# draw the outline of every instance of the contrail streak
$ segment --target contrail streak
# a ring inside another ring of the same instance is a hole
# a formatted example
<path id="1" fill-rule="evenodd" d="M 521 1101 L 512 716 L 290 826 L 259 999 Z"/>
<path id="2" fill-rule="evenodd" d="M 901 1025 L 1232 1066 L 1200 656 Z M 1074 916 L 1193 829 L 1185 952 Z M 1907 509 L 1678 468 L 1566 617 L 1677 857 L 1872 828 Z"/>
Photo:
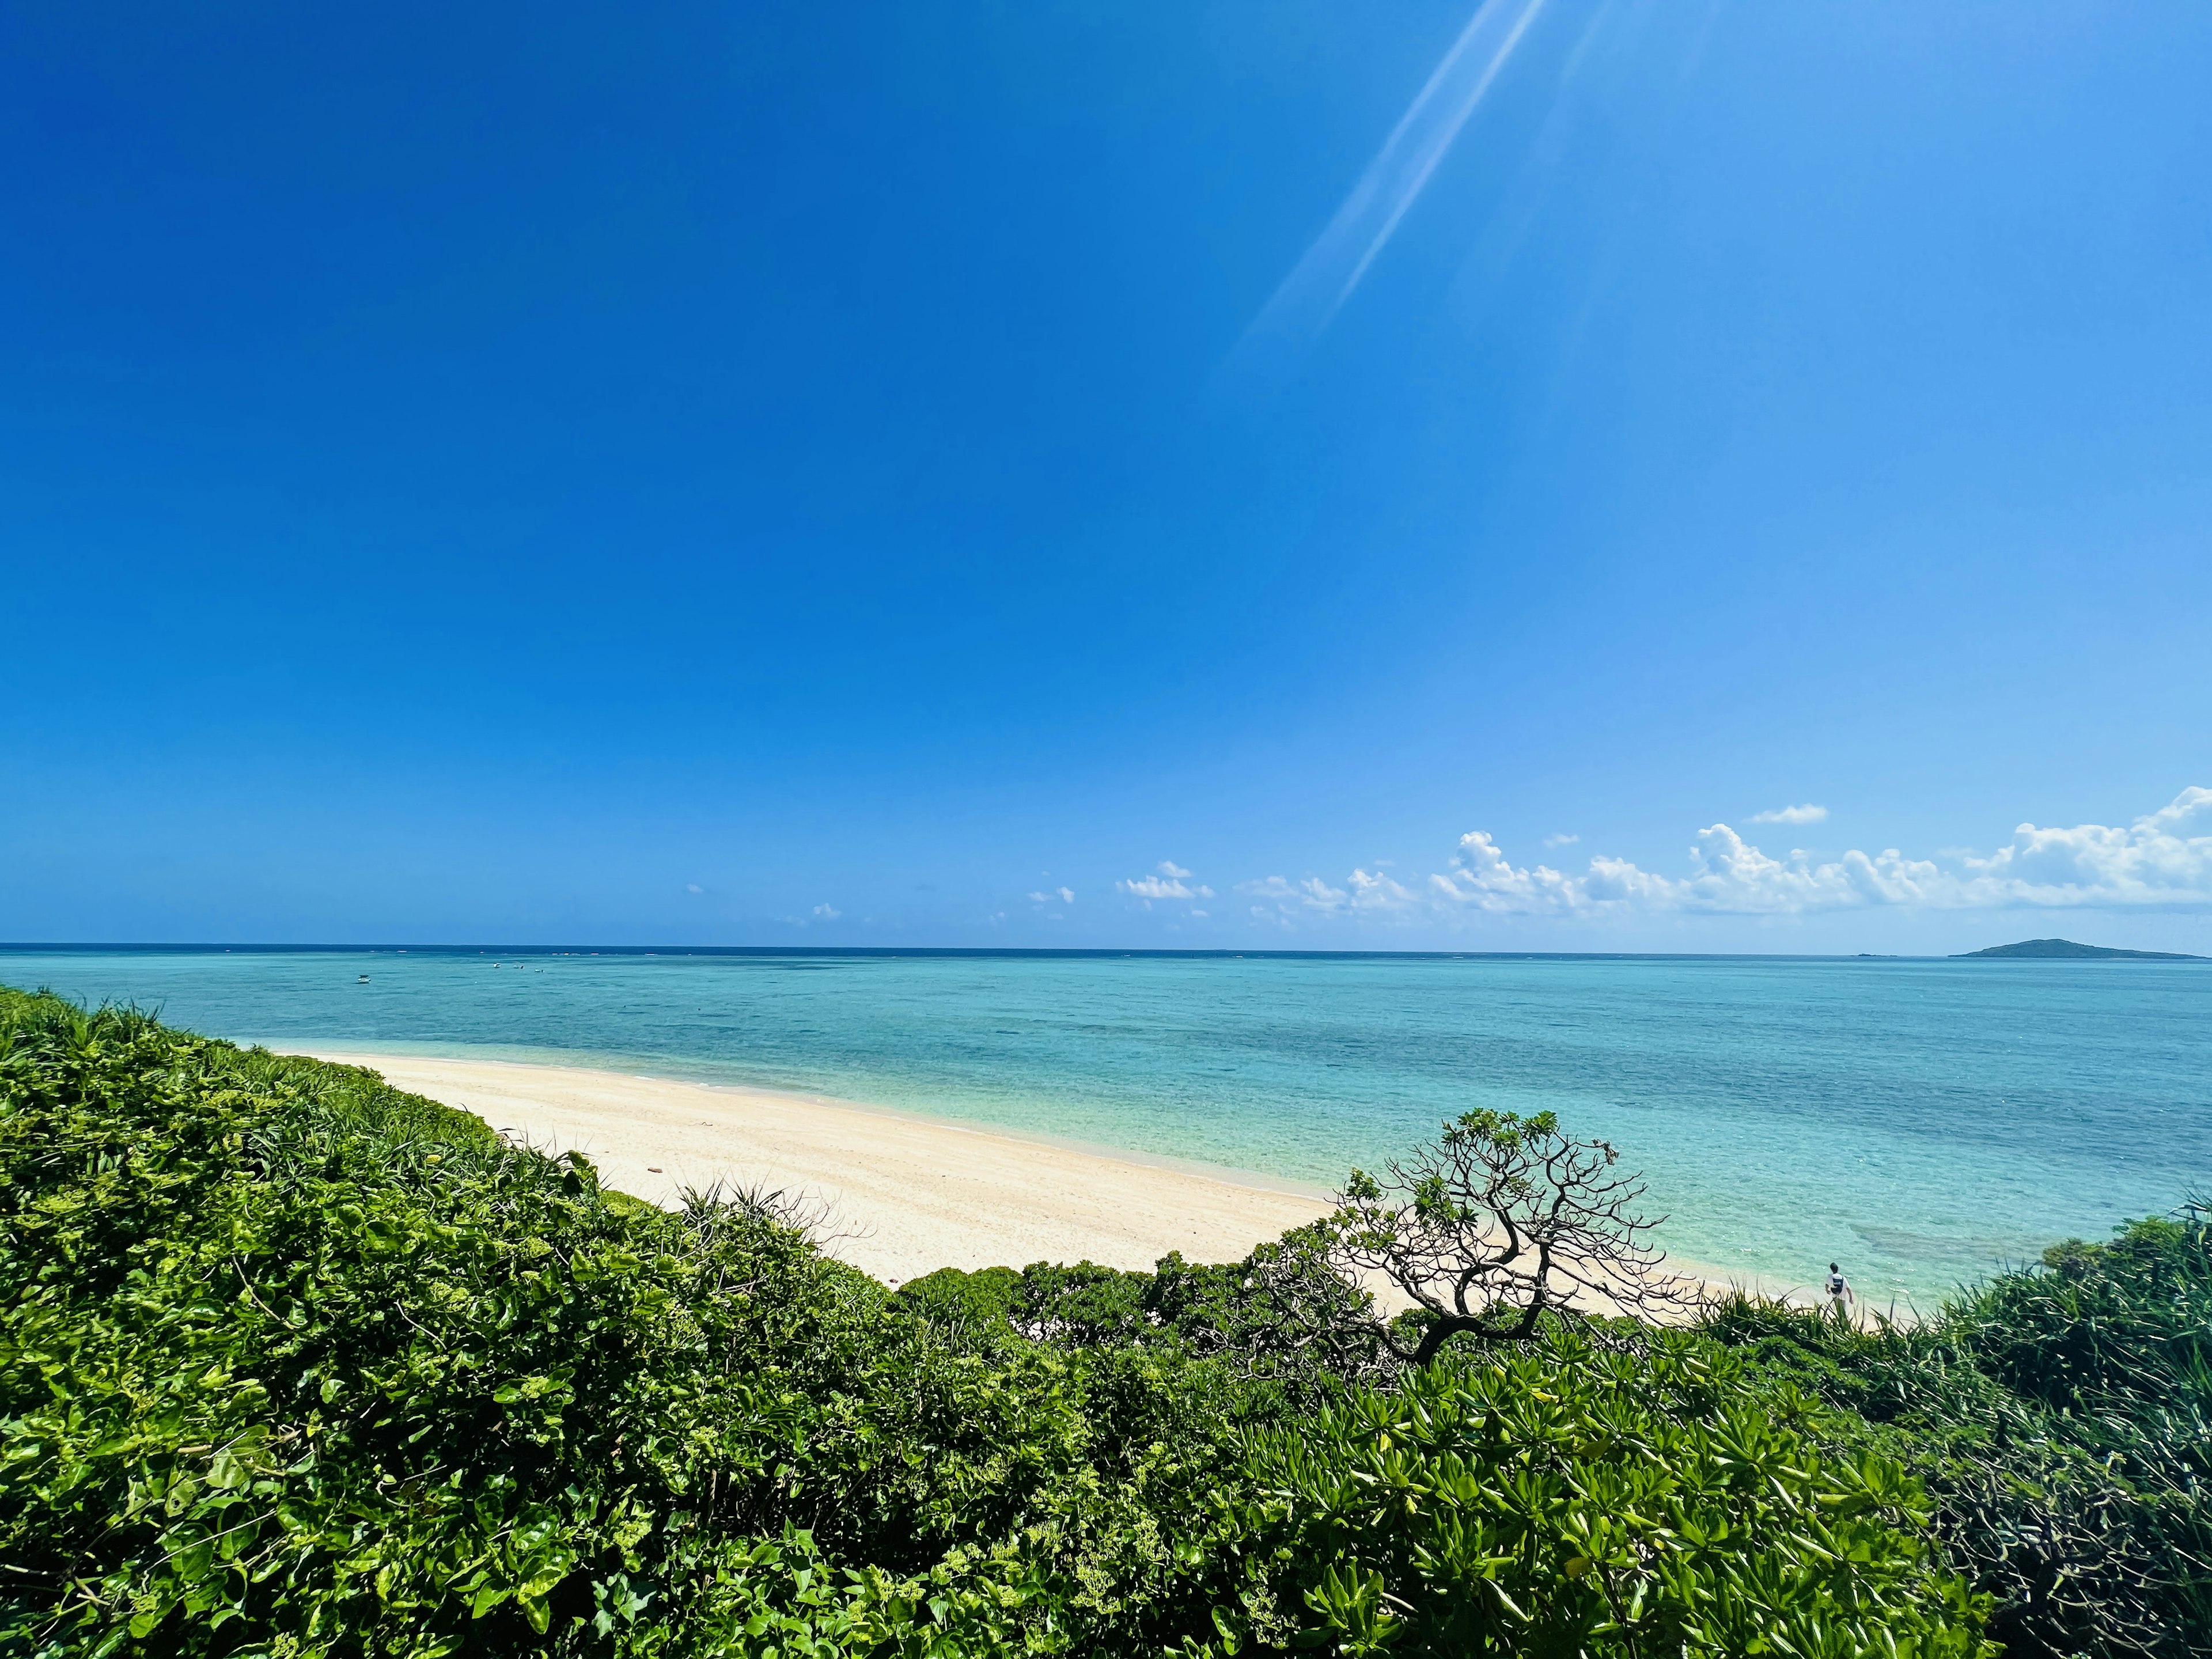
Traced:
<path id="1" fill-rule="evenodd" d="M 1486 0 L 1419 92 L 1354 189 L 1247 331 L 1247 341 L 1260 334 L 1315 335 L 1325 328 L 1358 284 L 1422 190 L 1539 12 L 1544 0 Z"/>

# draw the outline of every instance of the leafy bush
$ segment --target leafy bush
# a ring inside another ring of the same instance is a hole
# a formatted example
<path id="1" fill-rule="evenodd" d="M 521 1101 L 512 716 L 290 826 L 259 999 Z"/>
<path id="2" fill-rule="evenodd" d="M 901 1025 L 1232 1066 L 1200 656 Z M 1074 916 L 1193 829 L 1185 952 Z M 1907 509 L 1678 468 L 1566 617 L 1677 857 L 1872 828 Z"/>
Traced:
<path id="1" fill-rule="evenodd" d="M 1536 1652 L 1560 1632 L 1595 1651 L 1724 1651 L 1765 1618 L 1780 1632 L 1862 1631 L 1909 1652 L 1971 1650 L 1978 1612 L 1923 1562 L 1912 1486 L 1882 1463 L 1812 1458 L 1794 1416 L 1720 1362 L 1660 1346 L 1648 1362 L 1553 1346 L 1504 1362 L 1462 1356 L 1392 1395 L 1349 1382 L 1290 1308 L 1310 1260 L 1294 1239 L 1235 1267 L 933 1275 L 895 1293 L 821 1254 L 765 1203 L 707 1195 L 672 1215 L 602 1192 L 587 1162 L 506 1147 L 472 1118 L 387 1089 L 370 1073 L 242 1051 L 144 1019 L 0 991 L 0 1652 L 42 1655 L 695 1654 L 864 1655 L 1468 1650 L 1458 1598 L 1494 1581 L 1533 1621 L 1481 1626 L 1492 1651 Z M 1644 1610 L 1607 1629 L 1588 1595 L 1645 1580 Z M 1713 1508 L 1761 1504 L 1759 1538 L 1712 1530 Z M 1591 1529 L 1580 1573 L 1561 1550 Z"/>
<path id="2" fill-rule="evenodd" d="M 1032 1340 L 1080 1347 L 1124 1346 L 1156 1346 L 1221 1361 L 1243 1376 L 1280 1382 L 1304 1403 L 1334 1397 L 1348 1382 L 1386 1382 L 1401 1368 L 1367 1293 L 1339 1274 L 1330 1257 L 1332 1240 L 1324 1226 L 1315 1224 L 1259 1245 L 1239 1263 L 1190 1264 L 1176 1251 L 1160 1260 L 1151 1274 L 1104 1267 L 1086 1261 L 1072 1266 L 1039 1262 L 995 1284 L 990 1296 L 1006 1295 L 1004 1316 L 1013 1328 Z"/>
<path id="3" fill-rule="evenodd" d="M 1756 1366 L 1850 1409 L 1822 1419 L 1828 1443 L 1875 1449 L 1907 1462 L 1932 1492 L 1934 1524 L 1957 1569 L 1996 1599 L 1992 1629 L 2011 1655 L 2212 1655 L 2212 1231 L 2200 1206 L 2179 1218 L 2133 1222 L 2109 1244 L 2064 1243 L 2048 1251 L 2041 1267 L 2004 1274 L 1960 1297 L 1927 1325 L 1862 1331 L 1815 1314 L 1738 1297 L 1708 1318 L 1708 1334 L 1743 1351 Z"/>
<path id="4" fill-rule="evenodd" d="M 935 1640 L 1063 1651 L 1087 1626 L 1142 1616 L 1170 1562 L 1156 1514 L 1186 1510 L 1233 1460 L 1229 1437 L 1266 1399 L 1227 1400 L 1216 1379 L 1143 1354 L 1071 1355 L 1030 1344 L 1001 1356 L 946 1340 L 878 1285 L 762 1215 L 727 1204 L 673 1217 L 606 1203 L 586 1164 L 503 1148 L 471 1120 L 339 1069 L 271 1060 L 114 1012 L 91 1017 L 17 998 L 0 1011 L 0 1202 L 7 1218 L 0 1255 L 0 1550 L 8 1603 L 0 1642 L 27 1650 L 204 1652 L 701 1651 L 787 1628 L 853 1651 L 921 1651 Z"/>
<path id="5" fill-rule="evenodd" d="M 948 1267 L 908 1282 L 897 1291 L 898 1298 L 930 1323 L 981 1334 L 1007 1329 L 1017 1295 L 1022 1288 L 1023 1276 L 1006 1267 L 994 1267 L 970 1273 Z"/>
<path id="6" fill-rule="evenodd" d="M 1656 1334 L 1642 1352 L 1597 1346 L 1567 1331 L 1507 1359 L 1470 1357 L 1409 1374 L 1397 1394 L 1360 1393 L 1311 1423 L 1257 1436 L 1255 1465 L 1265 1497 L 1237 1511 L 1243 1559 L 1265 1561 L 1274 1605 L 1301 1602 L 1310 1613 L 1305 1636 L 1324 1636 L 1338 1652 L 1446 1655 L 1712 1653 L 1978 1655 L 1981 1606 L 1905 1531 L 1923 1519 L 1923 1498 L 1898 1464 L 1875 1455 L 1824 1458 L 1800 1431 L 1813 1403 L 1787 1392 L 1753 1394 L 1735 1358 L 1683 1334 Z M 1222 1620 L 1223 1650 L 1234 1652 L 1242 1627 Z"/>

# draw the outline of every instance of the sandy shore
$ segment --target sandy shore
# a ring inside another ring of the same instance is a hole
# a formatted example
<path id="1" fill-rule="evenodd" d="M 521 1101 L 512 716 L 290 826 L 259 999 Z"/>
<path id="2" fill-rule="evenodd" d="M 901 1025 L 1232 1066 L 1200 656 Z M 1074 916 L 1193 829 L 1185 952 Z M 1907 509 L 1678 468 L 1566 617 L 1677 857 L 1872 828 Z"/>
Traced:
<path id="1" fill-rule="evenodd" d="M 496 1129 L 550 1153 L 574 1150 L 591 1158 L 607 1186 L 672 1207 L 683 1189 L 720 1182 L 781 1191 L 813 1218 L 824 1249 L 892 1285 L 942 1267 L 974 1268 L 1082 1261 L 1143 1271 L 1173 1249 L 1194 1261 L 1230 1261 L 1330 1209 L 1320 1188 L 1004 1134 L 865 1105 L 739 1085 L 713 1085 L 573 1066 L 314 1048 L 313 1057 L 374 1068 L 395 1086 L 474 1113 Z M 1735 1283 L 1775 1295 L 1785 1288 L 1675 1257 L 1669 1268 L 1716 1293 Z M 1407 1297 L 1378 1279 L 1369 1285 L 1386 1309 L 1410 1305 Z"/>
<path id="2" fill-rule="evenodd" d="M 395 1086 L 465 1109 L 545 1151 L 583 1152 L 612 1188 L 657 1203 L 672 1204 L 680 1188 L 721 1182 L 782 1189 L 819 1209 L 825 1248 L 877 1278 L 896 1285 L 942 1266 L 966 1268 L 1083 1260 L 1144 1271 L 1172 1249 L 1198 1261 L 1229 1261 L 1328 1210 L 1320 1193 L 1253 1184 L 883 1111 L 763 1090 L 661 1079 L 576 1067 L 317 1049 L 314 1057 L 373 1067 Z"/>

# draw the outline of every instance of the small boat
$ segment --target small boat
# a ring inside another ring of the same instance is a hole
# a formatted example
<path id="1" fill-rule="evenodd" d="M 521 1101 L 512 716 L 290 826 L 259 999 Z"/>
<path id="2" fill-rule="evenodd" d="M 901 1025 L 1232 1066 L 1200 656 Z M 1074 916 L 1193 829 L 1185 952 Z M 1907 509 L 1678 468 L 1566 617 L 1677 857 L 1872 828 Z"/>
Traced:
<path id="1" fill-rule="evenodd" d="M 359 975 L 356 982 L 365 984 L 370 982 L 370 976 L 365 973 Z"/>

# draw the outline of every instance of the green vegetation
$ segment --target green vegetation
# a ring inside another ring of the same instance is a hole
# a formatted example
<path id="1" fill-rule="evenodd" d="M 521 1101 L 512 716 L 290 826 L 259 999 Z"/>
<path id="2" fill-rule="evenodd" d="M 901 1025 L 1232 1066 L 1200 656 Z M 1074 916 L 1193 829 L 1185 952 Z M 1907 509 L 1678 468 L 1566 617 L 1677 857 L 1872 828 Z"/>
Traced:
<path id="1" fill-rule="evenodd" d="M 1983 1655 L 1990 1596 L 2019 1598 L 1993 1528 L 2039 1516 L 2130 1609 L 2061 1651 L 2204 1651 L 2189 1553 L 2202 1545 L 2204 1232 L 2197 1218 L 2065 1253 L 2051 1269 L 2002 1281 L 1933 1331 L 1863 1337 L 1749 1304 L 1723 1311 L 1710 1333 L 1543 1321 L 1521 1345 L 1450 1342 L 1418 1370 L 1396 1360 L 1360 1297 L 1327 1272 L 1324 1229 L 1293 1235 L 1236 1265 L 939 1273 L 894 1292 L 823 1255 L 766 1199 L 707 1197 L 669 1215 L 601 1190 L 588 1164 L 506 1147 L 472 1118 L 387 1089 L 370 1073 L 237 1049 L 128 1013 L 0 994 L 0 1654 L 1547 1655 Z"/>
<path id="2" fill-rule="evenodd" d="M 1834 1407 L 1816 1435 L 1835 1452 L 1873 1450 L 1902 1461 L 1926 1482 L 1948 1556 L 1997 1603 L 1991 1632 L 2013 1655 L 2212 1655 L 2212 1227 L 2200 1202 L 2176 1218 L 2137 1221 L 2102 1246 L 2071 1242 L 2047 1250 L 2041 1270 L 2006 1274 L 1962 1297 L 1928 1325 L 1860 1331 L 1810 1313 L 1739 1299 L 1710 1314 L 1706 1330 L 1767 1373 L 1804 1387 Z"/>
<path id="3" fill-rule="evenodd" d="M 1453 1340 L 1520 1344 L 1537 1334 L 1552 1310 L 1590 1306 L 1658 1322 L 1674 1322 L 1695 1303 L 1689 1286 L 1664 1272 L 1664 1255 L 1648 1240 L 1657 1224 L 1637 1210 L 1645 1189 L 1640 1176 L 1618 1170 L 1619 1152 L 1605 1140 L 1577 1141 L 1562 1131 L 1549 1110 L 1528 1116 L 1484 1109 L 1445 1123 L 1440 1140 L 1387 1166 L 1387 1181 L 1352 1170 L 1334 1216 L 1323 1224 L 1334 1261 L 1356 1282 L 1378 1273 L 1407 1297 L 1417 1315 L 1406 1330 L 1382 1334 L 1389 1352 L 1411 1364 L 1426 1365 Z"/>
<path id="4" fill-rule="evenodd" d="M 2130 959 L 2168 961 L 2200 961 L 2207 958 L 2192 955 L 2094 946 L 2058 939 L 2044 939 L 2022 941 L 1960 954 L 1957 959 L 1992 958 L 2067 959 Z"/>

